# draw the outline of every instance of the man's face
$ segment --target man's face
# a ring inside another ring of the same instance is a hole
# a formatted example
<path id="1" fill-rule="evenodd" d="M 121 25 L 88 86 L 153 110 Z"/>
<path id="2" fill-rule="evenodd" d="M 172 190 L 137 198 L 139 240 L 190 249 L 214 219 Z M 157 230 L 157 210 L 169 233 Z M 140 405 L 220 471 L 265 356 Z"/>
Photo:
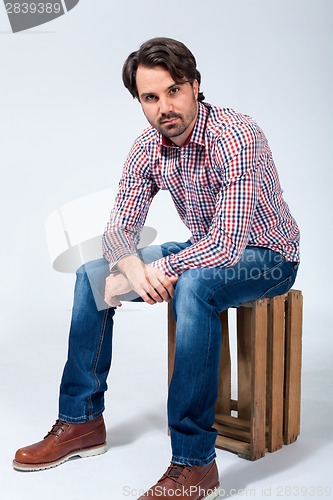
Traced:
<path id="1" fill-rule="evenodd" d="M 186 142 L 186 140 L 192 131 L 196 120 L 198 108 L 197 100 L 198 94 L 198 82 L 195 80 L 192 85 L 186 81 L 180 84 L 175 82 L 166 68 L 162 66 L 158 66 L 150 68 L 140 65 L 137 70 L 136 81 L 140 102 L 144 113 L 149 123 L 156 129 L 166 137 L 171 139 L 176 145 L 180 146 Z"/>

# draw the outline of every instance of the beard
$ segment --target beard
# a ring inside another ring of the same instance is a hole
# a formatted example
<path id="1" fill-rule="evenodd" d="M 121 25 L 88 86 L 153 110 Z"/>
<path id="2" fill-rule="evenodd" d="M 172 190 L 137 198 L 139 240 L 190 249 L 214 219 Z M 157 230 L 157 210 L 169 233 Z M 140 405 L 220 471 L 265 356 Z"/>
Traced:
<path id="1" fill-rule="evenodd" d="M 162 114 L 155 123 L 151 123 L 152 126 L 158 130 L 161 134 L 167 138 L 177 137 L 183 134 L 193 122 L 195 120 L 197 113 L 197 101 L 193 91 L 193 98 L 191 106 L 185 114 L 181 114 L 173 112 L 167 113 Z M 175 120 L 169 124 L 168 120 Z"/>
<path id="2" fill-rule="evenodd" d="M 188 127 L 192 122 L 194 118 L 188 114 L 184 116 L 176 113 L 170 113 L 162 116 L 161 117 L 158 124 L 157 129 L 163 135 L 168 138 L 176 137 L 182 135 L 186 131 Z M 173 119 L 176 118 L 178 120 L 173 123 L 163 123 L 167 120 Z"/>

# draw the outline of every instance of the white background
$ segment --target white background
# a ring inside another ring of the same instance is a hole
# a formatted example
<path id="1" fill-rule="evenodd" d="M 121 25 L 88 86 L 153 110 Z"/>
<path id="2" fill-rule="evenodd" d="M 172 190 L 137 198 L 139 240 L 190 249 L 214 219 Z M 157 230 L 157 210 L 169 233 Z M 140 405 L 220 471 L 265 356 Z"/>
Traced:
<path id="1" fill-rule="evenodd" d="M 110 451 L 99 458 L 72 461 L 53 470 L 30 474 L 14 472 L 10 463 L 17 448 L 43 438 L 56 418 L 58 387 L 66 352 L 67 334 L 71 311 L 74 275 L 54 272 L 48 255 L 44 227 L 46 218 L 54 210 L 71 201 L 110 188 L 116 190 L 123 162 L 132 142 L 146 124 L 138 103 L 131 98 L 121 82 L 121 69 L 126 56 L 148 38 L 165 35 L 182 40 L 195 53 L 207 102 L 232 107 L 254 117 L 265 131 L 274 155 L 286 199 L 302 231 L 302 263 L 295 287 L 304 291 L 302 434 L 296 443 L 252 464 L 226 452 L 218 451 L 218 463 L 225 496 L 277 497 L 281 494 L 306 497 L 320 496 L 321 487 L 332 486 L 332 378 L 331 273 L 329 259 L 332 243 L 332 29 L 333 9 L 331 0 L 220 0 L 164 2 L 150 0 L 114 2 L 81 0 L 74 10 L 50 23 L 22 33 L 12 34 L 2 2 L 0 14 L 1 266 L 1 446 L 0 450 L 1 497 L 5 500 L 71 499 L 75 500 L 137 498 L 135 490 L 151 486 L 167 467 L 170 456 L 169 439 L 166 434 L 166 307 L 126 304 L 116 318 L 114 358 L 105 413 Z M 160 241 L 186 238 L 188 233 L 180 223 L 166 193 L 158 194 L 146 223 L 158 229 Z M 103 220 L 96 221 L 97 227 L 103 229 L 108 213 Z"/>

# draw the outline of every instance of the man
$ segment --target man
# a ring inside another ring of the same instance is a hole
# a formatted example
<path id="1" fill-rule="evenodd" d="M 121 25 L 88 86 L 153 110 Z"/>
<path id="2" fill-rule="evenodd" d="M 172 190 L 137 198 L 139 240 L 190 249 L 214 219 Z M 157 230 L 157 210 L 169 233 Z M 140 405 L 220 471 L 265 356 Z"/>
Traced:
<path id="1" fill-rule="evenodd" d="M 205 103 L 200 88 L 200 77 L 193 54 L 180 42 L 166 38 L 156 38 L 146 42 L 128 57 L 123 68 L 123 80 L 126 87 L 139 102 L 150 125 L 134 143 L 126 161 L 114 207 L 103 238 L 104 259 L 88 263 L 78 270 L 69 340 L 69 351 L 60 389 L 59 418 L 43 441 L 17 451 L 13 466 L 19 470 L 40 470 L 59 465 L 74 455 L 91 456 L 106 451 L 103 411 L 107 377 L 111 360 L 113 315 L 128 292 L 134 291 L 140 299 L 150 304 L 172 300 L 177 325 L 175 365 L 168 397 L 168 415 L 172 452 L 171 463 L 164 475 L 142 498 L 170 498 L 213 499 L 218 496 L 219 482 L 215 458 L 214 404 L 216 400 L 221 337 L 219 313 L 227 308 L 262 297 L 269 297 L 287 292 L 295 281 L 299 260 L 299 230 L 284 200 L 269 146 L 263 133 L 254 120 L 231 109 L 215 107 Z M 191 239 L 184 243 L 171 242 L 136 250 L 150 204 L 159 189 L 169 189 L 180 217 L 191 232 Z M 97 309 L 94 291 L 101 283 L 107 308 Z"/>

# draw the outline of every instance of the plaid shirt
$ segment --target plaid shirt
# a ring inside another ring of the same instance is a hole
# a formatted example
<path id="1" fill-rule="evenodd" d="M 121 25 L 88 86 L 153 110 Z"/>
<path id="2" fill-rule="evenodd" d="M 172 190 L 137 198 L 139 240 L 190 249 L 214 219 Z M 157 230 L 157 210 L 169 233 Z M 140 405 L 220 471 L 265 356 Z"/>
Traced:
<path id="1" fill-rule="evenodd" d="M 147 128 L 135 142 L 127 158 L 115 203 L 103 236 L 103 252 L 112 269 L 120 259 L 129 254 L 137 255 L 137 246 L 150 204 L 159 189 L 169 190 L 178 213 L 184 223 L 192 233 L 191 246 L 180 252 L 160 259 L 151 264 L 161 270 L 167 277 L 180 275 L 189 268 L 231 266 L 237 263 L 246 245 L 266 247 L 281 254 L 289 261 L 299 261 L 299 230 L 283 198 L 278 176 L 267 140 L 254 120 L 231 109 L 215 107 L 205 103 L 199 103 L 198 117 L 192 133 L 185 145 L 178 147 L 166 139 L 153 127 Z"/>

